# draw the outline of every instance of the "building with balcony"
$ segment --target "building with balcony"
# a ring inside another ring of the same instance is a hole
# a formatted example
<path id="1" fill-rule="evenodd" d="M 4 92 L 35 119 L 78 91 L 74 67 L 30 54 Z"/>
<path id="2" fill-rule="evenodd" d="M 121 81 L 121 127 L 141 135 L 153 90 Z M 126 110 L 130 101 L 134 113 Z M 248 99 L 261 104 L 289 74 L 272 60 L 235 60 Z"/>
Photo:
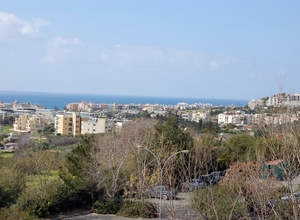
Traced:
<path id="1" fill-rule="evenodd" d="M 32 116 L 29 114 L 25 114 L 23 115 L 19 115 L 19 117 L 15 118 L 15 121 L 13 125 L 13 128 L 16 132 L 17 130 L 22 131 L 26 131 L 27 121 Z"/>
<path id="2" fill-rule="evenodd" d="M 222 125 L 233 124 L 244 124 L 245 114 L 245 112 L 241 111 L 234 111 L 232 112 L 225 112 L 218 115 L 218 124 L 224 124 Z"/>
<path id="3" fill-rule="evenodd" d="M 108 122 L 107 124 L 107 119 L 103 118 L 96 118 L 92 117 L 88 114 L 76 112 L 66 112 L 61 114 L 57 114 L 55 118 L 55 131 L 57 135 L 68 135 L 79 136 L 83 134 L 87 134 L 106 133 L 109 129 Z"/>
<path id="4" fill-rule="evenodd" d="M 72 113 L 66 112 L 68 113 L 61 114 L 57 114 L 55 118 L 55 131 L 57 135 L 68 135 L 79 136 L 81 133 L 81 117 L 79 113 L 72 112 Z"/>
<path id="5" fill-rule="evenodd" d="M 268 100 L 267 101 L 267 106 L 278 106 L 282 105 L 287 106 L 300 106 L 300 94 L 294 94 L 292 95 L 284 93 L 280 93 L 280 94 L 270 96 Z"/>
<path id="6" fill-rule="evenodd" d="M 42 117 L 35 115 L 25 114 L 23 115 L 19 115 L 19 117 L 14 119 L 16 120 L 15 121 L 13 127 L 15 131 L 25 131 L 34 133 L 44 129 L 47 124 L 45 119 Z"/>
<path id="7" fill-rule="evenodd" d="M 90 118 L 86 120 L 83 119 L 81 122 L 81 134 L 92 134 L 103 133 L 107 133 L 109 128 L 108 126 L 108 122 L 106 118 Z"/>

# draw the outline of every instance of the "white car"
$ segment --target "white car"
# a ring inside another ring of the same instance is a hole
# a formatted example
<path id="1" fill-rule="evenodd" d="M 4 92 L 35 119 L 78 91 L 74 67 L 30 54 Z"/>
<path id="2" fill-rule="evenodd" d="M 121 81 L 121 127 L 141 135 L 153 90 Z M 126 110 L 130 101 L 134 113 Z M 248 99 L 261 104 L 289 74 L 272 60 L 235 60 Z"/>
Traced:
<path id="1" fill-rule="evenodd" d="M 294 199 L 292 198 L 296 199 L 300 199 L 300 192 L 296 192 L 291 195 L 287 196 L 285 196 L 281 197 L 282 200 L 285 200 L 290 201 Z"/>

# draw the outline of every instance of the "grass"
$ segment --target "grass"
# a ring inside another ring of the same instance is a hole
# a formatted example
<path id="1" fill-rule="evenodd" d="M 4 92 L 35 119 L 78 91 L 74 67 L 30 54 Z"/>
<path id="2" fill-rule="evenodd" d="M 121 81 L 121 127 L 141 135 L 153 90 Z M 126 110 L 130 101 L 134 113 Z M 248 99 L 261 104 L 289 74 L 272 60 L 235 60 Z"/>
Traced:
<path id="1" fill-rule="evenodd" d="M 0 125 L 0 134 L 7 134 L 11 132 L 10 128 L 11 129 L 13 128 L 10 126 L 6 126 Z"/>
<path id="2" fill-rule="evenodd" d="M 0 152 L 0 157 L 7 158 L 13 157 L 14 153 L 12 152 Z"/>

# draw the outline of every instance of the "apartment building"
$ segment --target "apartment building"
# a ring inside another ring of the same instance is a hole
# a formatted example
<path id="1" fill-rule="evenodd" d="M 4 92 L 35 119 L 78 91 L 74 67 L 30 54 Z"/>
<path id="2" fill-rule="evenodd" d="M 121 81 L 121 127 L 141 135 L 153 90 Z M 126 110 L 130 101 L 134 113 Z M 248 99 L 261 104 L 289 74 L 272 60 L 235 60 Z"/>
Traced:
<path id="1" fill-rule="evenodd" d="M 248 102 L 248 107 L 252 110 L 254 110 L 256 108 L 260 108 L 264 106 L 264 101 L 261 99 L 256 99 L 258 100 L 253 99 Z"/>
<path id="2" fill-rule="evenodd" d="M 38 132 L 40 130 L 44 130 L 45 126 L 47 125 L 46 120 L 42 117 L 38 117 L 40 116 L 33 115 L 33 116 L 29 118 L 27 122 L 26 129 L 28 132 L 32 132 L 33 133 Z"/>
<path id="3" fill-rule="evenodd" d="M 66 109 L 70 111 L 79 111 L 79 103 L 75 102 L 77 103 L 70 103 L 66 105 Z"/>
<path id="4" fill-rule="evenodd" d="M 42 117 L 35 115 L 26 114 L 24 115 L 19 115 L 19 117 L 17 118 L 15 118 L 15 123 L 14 121 L 13 127 L 15 131 L 25 131 L 34 133 L 40 130 L 43 130 L 47 124 L 45 119 Z"/>
<path id="5" fill-rule="evenodd" d="M 192 112 L 186 111 L 188 112 L 181 112 L 181 117 L 184 121 L 185 120 L 191 121 L 192 119 Z"/>
<path id="6" fill-rule="evenodd" d="M 103 133 L 107 133 L 108 131 L 108 120 L 107 122 L 106 118 L 90 118 L 88 119 L 83 119 L 81 122 L 81 134 L 92 134 Z"/>
<path id="7" fill-rule="evenodd" d="M 268 100 L 267 101 L 267 106 L 277 106 L 281 105 L 294 106 L 300 106 L 300 94 L 294 94 L 292 95 L 284 93 L 280 93 L 280 94 L 270 96 Z"/>
<path id="8" fill-rule="evenodd" d="M 203 123 L 208 122 L 210 121 L 210 112 L 208 111 L 194 111 L 193 110 L 192 115 L 191 121 L 194 121 L 199 122 L 201 119 Z"/>
<path id="9" fill-rule="evenodd" d="M 241 111 L 235 111 L 231 112 L 225 112 L 218 115 L 218 124 L 225 124 L 223 125 L 232 124 L 243 124 L 244 122 L 245 116 L 245 112 Z"/>
<path id="10" fill-rule="evenodd" d="M 57 135 L 69 135 L 78 136 L 82 134 L 87 134 L 106 133 L 109 129 L 107 121 L 105 118 L 94 118 L 87 114 L 76 112 L 78 113 L 72 112 L 68 112 L 61 114 L 57 114 L 55 118 L 55 130 Z"/>
<path id="11" fill-rule="evenodd" d="M 16 130 L 25 131 L 26 131 L 27 122 L 28 120 L 31 116 L 30 114 L 25 114 L 23 115 L 19 115 L 19 117 L 15 118 L 15 121 L 13 125 L 13 128 L 16 132 Z"/>
<path id="12" fill-rule="evenodd" d="M 80 117 L 79 113 L 71 112 L 73 113 L 66 112 L 68 113 L 61 114 L 57 114 L 55 118 L 55 131 L 57 135 L 68 135 L 79 136 L 81 133 L 81 115 Z"/>

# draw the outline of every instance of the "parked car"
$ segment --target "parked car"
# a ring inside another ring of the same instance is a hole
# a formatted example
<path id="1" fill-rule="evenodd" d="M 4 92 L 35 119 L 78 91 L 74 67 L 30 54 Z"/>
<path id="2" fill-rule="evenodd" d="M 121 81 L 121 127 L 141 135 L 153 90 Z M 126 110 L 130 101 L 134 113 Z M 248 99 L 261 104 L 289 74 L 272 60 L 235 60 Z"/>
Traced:
<path id="1" fill-rule="evenodd" d="M 203 188 L 204 186 L 204 184 L 202 180 L 198 179 L 192 179 L 188 182 L 185 182 L 181 183 L 180 187 L 181 189 L 181 191 L 189 191 L 194 189 Z"/>
<path id="2" fill-rule="evenodd" d="M 276 199 L 270 199 L 263 203 L 259 203 L 255 204 L 253 208 L 254 208 L 252 215 L 254 218 L 252 219 L 260 219 L 259 217 L 263 216 L 262 215 L 263 212 L 264 214 L 265 219 L 269 219 L 269 217 L 274 210 L 274 207 L 279 205 L 280 204 L 280 200 Z M 255 218 L 256 217 L 258 218 Z"/>
<path id="3" fill-rule="evenodd" d="M 290 201 L 294 199 L 293 198 L 296 200 L 299 200 L 300 202 L 300 192 L 296 192 L 291 195 L 287 196 L 285 196 L 281 197 L 282 200 Z"/>
<path id="4" fill-rule="evenodd" d="M 201 175 L 200 178 L 203 182 L 205 186 L 206 185 L 216 184 L 222 180 L 225 176 L 226 170 L 224 171 L 216 171 L 212 172 L 209 174 Z"/>
<path id="5" fill-rule="evenodd" d="M 178 193 L 178 191 L 167 186 L 158 186 L 154 187 L 149 190 L 149 194 L 151 198 L 160 198 L 161 195 L 162 197 L 162 199 L 166 200 L 171 199 L 175 199 L 177 197 Z"/>

